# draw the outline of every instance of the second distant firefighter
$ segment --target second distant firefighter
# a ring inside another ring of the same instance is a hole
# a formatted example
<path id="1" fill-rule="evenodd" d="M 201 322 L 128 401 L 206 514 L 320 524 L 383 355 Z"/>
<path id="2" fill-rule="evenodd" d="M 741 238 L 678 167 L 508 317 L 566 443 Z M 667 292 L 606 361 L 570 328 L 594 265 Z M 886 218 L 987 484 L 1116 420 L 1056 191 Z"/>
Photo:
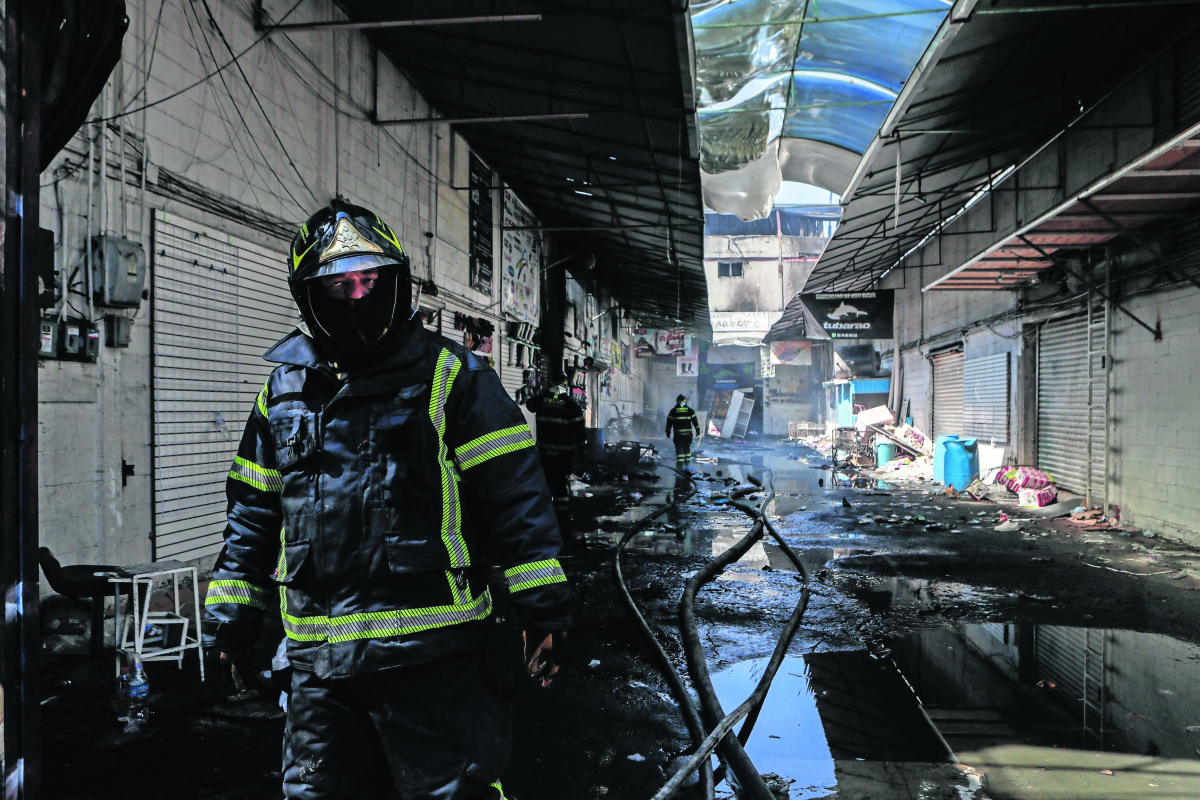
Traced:
<path id="1" fill-rule="evenodd" d="M 692 445 L 694 435 L 699 435 L 701 431 L 696 412 L 687 405 L 685 395 L 679 394 L 676 399 L 676 405 L 672 408 L 667 417 L 666 434 L 668 438 L 672 438 L 676 452 L 676 468 L 685 469 L 689 467 L 692 457 Z"/>
<path id="2" fill-rule="evenodd" d="M 541 457 L 542 467 L 551 491 L 554 506 L 562 526 L 566 522 L 569 509 L 570 487 L 570 478 L 575 450 L 584 443 L 586 432 L 583 410 L 571 396 L 564 380 L 560 378 L 548 391 L 528 401 L 525 406 L 537 416 L 537 444 Z"/>

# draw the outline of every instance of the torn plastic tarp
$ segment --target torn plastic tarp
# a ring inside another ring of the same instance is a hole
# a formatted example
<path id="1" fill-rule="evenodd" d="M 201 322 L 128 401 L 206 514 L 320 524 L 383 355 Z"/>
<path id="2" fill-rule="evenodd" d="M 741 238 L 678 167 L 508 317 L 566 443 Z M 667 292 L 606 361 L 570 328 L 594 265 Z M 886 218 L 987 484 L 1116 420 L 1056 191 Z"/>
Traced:
<path id="1" fill-rule="evenodd" d="M 949 9 L 950 0 L 824 0 L 818 4 L 809 0 L 703 0 L 690 6 L 696 49 L 696 81 L 704 201 L 711 209 L 749 219 L 766 216 L 783 180 L 800 181 L 842 195 L 857 164 Z"/>

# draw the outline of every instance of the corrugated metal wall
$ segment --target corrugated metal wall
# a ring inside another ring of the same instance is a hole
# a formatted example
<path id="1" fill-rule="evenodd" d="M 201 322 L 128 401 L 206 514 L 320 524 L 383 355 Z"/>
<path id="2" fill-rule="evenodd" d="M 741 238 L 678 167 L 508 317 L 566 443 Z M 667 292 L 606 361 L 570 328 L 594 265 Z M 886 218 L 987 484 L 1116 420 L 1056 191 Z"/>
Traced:
<path id="1" fill-rule="evenodd" d="M 1010 360 L 1008 351 L 985 356 L 968 359 L 963 363 L 963 389 L 964 393 L 963 418 L 963 432 L 965 436 L 1008 443 L 1009 439 L 1010 410 Z"/>
<path id="2" fill-rule="evenodd" d="M 160 213 L 155 218 L 152 285 L 154 374 L 153 380 L 155 558 L 190 560 L 219 552 L 226 515 L 225 481 L 254 399 L 273 366 L 262 360 L 263 352 L 294 328 L 298 318 L 286 281 L 286 254 Z"/>
<path id="3" fill-rule="evenodd" d="M 964 358 L 961 350 L 940 352 L 931 356 L 933 379 L 933 437 L 945 434 L 962 434 L 964 430 Z"/>
<path id="4" fill-rule="evenodd" d="M 1040 329 L 1037 364 L 1037 465 L 1055 476 L 1060 487 L 1081 494 L 1087 494 L 1089 480 L 1088 445 L 1090 439 L 1092 466 L 1090 475 L 1093 504 L 1102 503 L 1104 488 L 1104 432 L 1103 331 L 1103 324 L 1092 324 L 1091 370 L 1089 375 L 1089 357 L 1088 316 L 1079 316 L 1047 323 Z M 1089 386 L 1093 405 L 1089 426 Z"/>

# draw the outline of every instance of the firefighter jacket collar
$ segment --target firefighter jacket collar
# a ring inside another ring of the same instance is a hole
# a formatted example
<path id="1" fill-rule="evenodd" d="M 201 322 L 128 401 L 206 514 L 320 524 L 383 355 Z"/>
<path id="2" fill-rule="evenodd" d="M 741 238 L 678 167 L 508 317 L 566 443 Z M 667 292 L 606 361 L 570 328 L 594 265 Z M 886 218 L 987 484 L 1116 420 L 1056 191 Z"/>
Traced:
<path id="1" fill-rule="evenodd" d="M 298 328 L 271 347 L 262 357 L 267 361 L 297 367 L 312 369 L 333 374 L 337 370 L 321 353 L 312 339 Z M 419 319 L 414 317 L 399 324 L 406 328 L 400 346 L 390 355 L 359 374 L 365 375 L 399 369 L 416 364 L 426 353 L 426 332 Z"/>

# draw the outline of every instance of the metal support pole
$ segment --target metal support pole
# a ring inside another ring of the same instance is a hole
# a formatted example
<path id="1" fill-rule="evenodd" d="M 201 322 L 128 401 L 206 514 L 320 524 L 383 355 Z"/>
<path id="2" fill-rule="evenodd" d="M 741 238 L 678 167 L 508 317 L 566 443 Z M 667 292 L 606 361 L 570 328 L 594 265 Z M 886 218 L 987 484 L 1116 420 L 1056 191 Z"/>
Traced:
<path id="1" fill-rule="evenodd" d="M 8 0 L 6 6 L 5 209 L 2 277 L 0 281 L 0 433 L 0 579 L 5 597 L 0 682 L 3 688 L 5 797 L 9 800 L 33 800 L 40 795 L 40 721 L 38 660 L 40 651 L 38 612 L 39 589 L 37 468 L 38 302 L 38 259 L 51 254 L 38 254 L 42 47 L 45 4 L 35 0 Z"/>

